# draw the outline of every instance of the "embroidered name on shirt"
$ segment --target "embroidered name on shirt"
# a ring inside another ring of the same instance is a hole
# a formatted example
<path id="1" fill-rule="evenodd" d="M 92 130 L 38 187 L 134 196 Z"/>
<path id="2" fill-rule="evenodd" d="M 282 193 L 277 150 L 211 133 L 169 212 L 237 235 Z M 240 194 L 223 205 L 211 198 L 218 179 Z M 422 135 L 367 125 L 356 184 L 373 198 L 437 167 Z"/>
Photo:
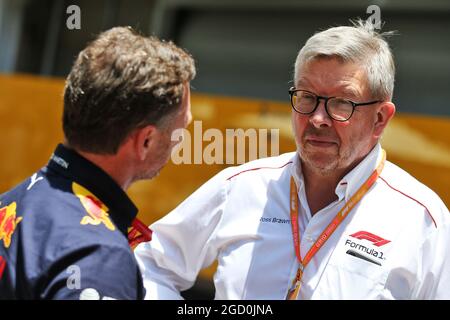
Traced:
<path id="1" fill-rule="evenodd" d="M 53 154 L 52 153 L 51 160 L 53 161 L 65 169 L 68 169 L 69 165 L 69 163 L 67 162 L 62 158 Z"/>
<path id="2" fill-rule="evenodd" d="M 267 222 L 271 223 L 286 224 L 290 224 L 290 219 L 284 219 L 273 217 L 261 217 L 260 220 L 260 222 L 267 223 Z"/>

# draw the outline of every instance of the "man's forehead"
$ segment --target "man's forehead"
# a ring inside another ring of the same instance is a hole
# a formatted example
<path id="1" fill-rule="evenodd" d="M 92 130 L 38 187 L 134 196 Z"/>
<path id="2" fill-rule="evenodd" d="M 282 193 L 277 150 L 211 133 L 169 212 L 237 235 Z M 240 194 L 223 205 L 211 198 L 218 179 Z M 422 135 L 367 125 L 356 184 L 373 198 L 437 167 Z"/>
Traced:
<path id="1" fill-rule="evenodd" d="M 362 94 L 360 86 L 349 80 L 344 79 L 334 82 L 332 86 L 328 86 L 328 89 L 333 90 L 339 91 L 343 95 L 350 98 L 354 97 L 357 98 Z M 311 82 L 305 77 L 300 77 L 296 84 L 296 88 L 299 89 L 309 90 L 310 91 L 315 89 L 315 85 Z"/>
<path id="2" fill-rule="evenodd" d="M 347 65 L 354 67 L 343 70 L 336 70 L 332 68 L 315 68 L 309 64 L 308 65 L 300 69 L 297 75 L 296 83 L 295 84 L 298 89 L 312 90 L 319 86 L 321 88 L 326 87 L 327 90 L 338 91 L 343 95 L 345 95 L 350 98 L 353 97 L 357 98 L 363 93 L 364 89 L 367 85 L 367 79 L 365 75 L 365 70 L 361 67 L 351 64 Z M 339 64 L 340 66 L 344 66 L 344 64 Z"/>

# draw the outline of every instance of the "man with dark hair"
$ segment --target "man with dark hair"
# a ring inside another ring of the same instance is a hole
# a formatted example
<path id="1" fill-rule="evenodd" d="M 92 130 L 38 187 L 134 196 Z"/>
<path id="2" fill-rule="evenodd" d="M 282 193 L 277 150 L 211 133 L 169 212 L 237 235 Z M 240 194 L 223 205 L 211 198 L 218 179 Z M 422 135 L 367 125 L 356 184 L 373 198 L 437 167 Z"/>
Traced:
<path id="1" fill-rule="evenodd" d="M 79 54 L 67 79 L 64 95 L 63 127 L 66 143 L 58 145 L 47 165 L 14 189 L 0 196 L 0 299 L 141 299 L 145 295 L 141 275 L 127 240 L 127 232 L 137 214 L 137 209 L 124 191 L 136 180 L 153 178 L 167 162 L 174 144 L 171 140 L 173 130 L 186 127 L 191 120 L 189 82 L 196 76 L 193 58 L 172 43 L 139 35 L 130 28 L 118 27 L 102 33 Z"/>

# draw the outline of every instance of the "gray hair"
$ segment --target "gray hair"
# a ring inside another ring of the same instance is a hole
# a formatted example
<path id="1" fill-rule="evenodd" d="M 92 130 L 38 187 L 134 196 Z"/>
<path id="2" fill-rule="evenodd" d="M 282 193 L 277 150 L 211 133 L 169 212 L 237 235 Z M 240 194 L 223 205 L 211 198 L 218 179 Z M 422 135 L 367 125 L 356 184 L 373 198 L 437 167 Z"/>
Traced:
<path id="1" fill-rule="evenodd" d="M 365 67 L 370 90 L 375 99 L 391 100 L 393 95 L 395 72 L 395 67 L 392 53 L 385 38 L 396 33 L 390 32 L 378 33 L 375 29 L 375 25 L 368 20 L 364 21 L 359 19 L 352 22 L 353 26 L 344 26 L 334 27 L 318 33 L 309 38 L 299 53 L 296 60 L 294 78 L 296 84 L 299 76 L 298 72 L 303 66 L 311 60 L 324 57 L 337 57 L 344 62 L 356 63 Z"/>

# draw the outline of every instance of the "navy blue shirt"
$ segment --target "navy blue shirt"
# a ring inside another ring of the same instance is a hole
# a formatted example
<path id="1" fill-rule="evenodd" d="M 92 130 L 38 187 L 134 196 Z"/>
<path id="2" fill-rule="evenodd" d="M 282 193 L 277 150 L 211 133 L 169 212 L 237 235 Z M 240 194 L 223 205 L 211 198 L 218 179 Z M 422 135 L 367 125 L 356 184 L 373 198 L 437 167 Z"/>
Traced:
<path id="1" fill-rule="evenodd" d="M 0 299 L 142 299 L 145 293 L 140 272 L 133 254 L 128 244 L 127 235 L 128 229 L 137 214 L 137 209 L 126 194 L 112 178 L 98 167 L 75 152 L 62 145 L 58 145 L 47 166 L 13 189 L 0 196 Z"/>

